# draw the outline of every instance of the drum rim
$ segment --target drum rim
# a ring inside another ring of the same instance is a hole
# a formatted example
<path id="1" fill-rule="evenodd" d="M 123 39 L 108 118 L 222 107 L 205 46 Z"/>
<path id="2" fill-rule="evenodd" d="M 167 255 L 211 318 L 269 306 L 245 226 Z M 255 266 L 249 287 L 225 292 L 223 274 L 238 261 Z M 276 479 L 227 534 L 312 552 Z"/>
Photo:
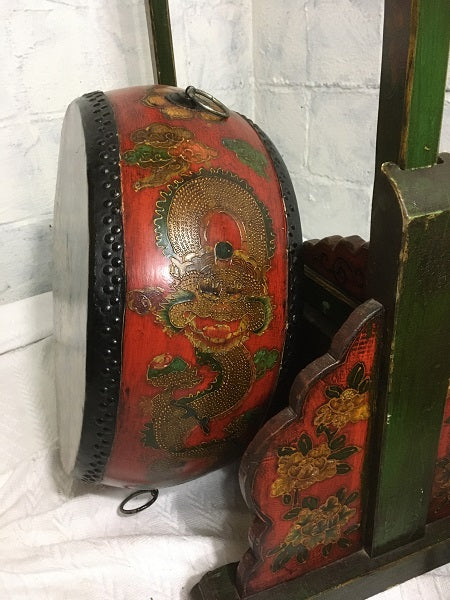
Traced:
<path id="1" fill-rule="evenodd" d="M 260 127 L 245 116 L 241 115 L 255 131 L 259 137 L 272 161 L 273 166 L 276 173 L 285 210 L 287 227 L 288 285 L 286 307 L 287 325 L 284 343 L 283 355 L 277 384 L 274 394 L 275 402 L 269 404 L 269 412 L 268 417 L 275 413 L 280 407 L 275 400 L 278 396 L 284 403 L 294 379 L 298 372 L 298 365 L 296 359 L 298 355 L 298 346 L 301 334 L 300 319 L 303 308 L 302 292 L 303 288 L 303 269 L 302 246 L 303 241 L 299 209 L 294 188 L 288 170 L 284 161 L 276 147 L 269 137 Z"/>
<path id="2" fill-rule="evenodd" d="M 126 284 L 125 280 L 120 161 L 117 126 L 112 107 L 106 95 L 99 90 L 84 95 L 77 99 L 85 136 L 88 183 L 89 239 L 89 269 L 86 340 L 86 376 L 84 414 L 79 447 L 73 474 L 83 481 L 94 483 L 102 481 L 114 441 L 117 412 L 119 403 L 122 354 L 122 342 Z"/>

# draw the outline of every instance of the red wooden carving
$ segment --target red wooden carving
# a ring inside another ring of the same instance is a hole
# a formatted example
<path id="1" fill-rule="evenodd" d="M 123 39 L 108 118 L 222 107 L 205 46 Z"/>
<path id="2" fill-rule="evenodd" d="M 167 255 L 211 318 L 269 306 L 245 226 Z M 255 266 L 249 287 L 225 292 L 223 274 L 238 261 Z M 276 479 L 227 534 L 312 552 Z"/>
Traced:
<path id="1" fill-rule="evenodd" d="M 330 351 L 306 367 L 297 377 L 291 390 L 290 405 L 265 424 L 247 449 L 241 464 L 241 487 L 248 506 L 255 516 L 249 533 L 250 547 L 238 566 L 238 588 L 242 598 L 316 569 L 359 550 L 362 546 L 361 525 L 365 500 L 362 488 L 363 469 L 368 446 L 368 435 L 376 351 L 379 340 L 382 318 L 382 306 L 370 299 L 355 310 L 333 339 Z"/>
<path id="2" fill-rule="evenodd" d="M 303 245 L 303 253 L 305 265 L 324 277 L 344 292 L 356 299 L 363 301 L 367 299 L 366 286 L 366 278 L 369 243 L 358 236 L 343 237 L 336 235 L 317 240 L 308 240 Z"/>
<path id="3" fill-rule="evenodd" d="M 434 521 L 438 519 L 450 516 L 450 386 L 449 388 L 444 413 L 443 421 L 439 443 L 433 483 L 432 494 L 428 516 L 428 521 Z"/>

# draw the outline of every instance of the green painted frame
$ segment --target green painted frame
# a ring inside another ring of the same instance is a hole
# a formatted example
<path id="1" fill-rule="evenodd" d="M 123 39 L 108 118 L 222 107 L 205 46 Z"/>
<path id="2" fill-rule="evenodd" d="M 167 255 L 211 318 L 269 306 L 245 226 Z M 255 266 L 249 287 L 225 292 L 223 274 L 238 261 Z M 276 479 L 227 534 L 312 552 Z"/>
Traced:
<path id="1" fill-rule="evenodd" d="M 377 151 L 368 266 L 368 293 L 384 305 L 386 315 L 383 354 L 381 358 L 378 400 L 378 445 L 373 467 L 375 494 L 369 517 L 373 528 L 366 545 L 372 555 L 377 555 L 420 537 L 424 532 L 448 383 L 448 368 L 442 358 L 450 354 L 450 328 L 444 312 L 450 304 L 450 284 L 448 280 L 450 211 L 450 155 L 437 156 L 444 100 L 450 33 L 450 13 L 446 0 L 386 0 L 377 140 Z"/>

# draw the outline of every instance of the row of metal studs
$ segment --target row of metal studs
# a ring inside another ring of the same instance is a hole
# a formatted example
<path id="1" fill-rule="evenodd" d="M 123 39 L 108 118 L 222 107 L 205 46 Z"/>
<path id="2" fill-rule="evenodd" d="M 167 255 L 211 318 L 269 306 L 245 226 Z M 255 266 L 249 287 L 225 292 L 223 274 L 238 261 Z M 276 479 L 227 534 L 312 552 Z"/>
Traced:
<path id="1" fill-rule="evenodd" d="M 124 285 L 123 268 L 123 234 L 118 137 L 111 106 L 102 91 L 85 95 L 96 132 L 95 146 L 92 150 L 94 157 L 88 156 L 88 160 L 92 165 L 92 180 L 89 187 L 89 199 L 92 204 L 90 212 L 91 218 L 90 226 L 95 234 L 91 239 L 93 258 L 89 267 L 94 270 L 89 310 L 92 314 L 93 328 L 89 333 L 95 337 L 88 340 L 88 358 L 91 377 L 86 389 L 86 401 L 89 405 L 89 428 L 95 430 L 89 432 L 86 438 L 86 446 L 80 456 L 82 463 L 79 467 L 83 481 L 97 482 L 102 479 L 112 445 L 120 386 Z"/>
<path id="2" fill-rule="evenodd" d="M 288 254 L 288 287 L 287 310 L 287 326 L 283 358 L 282 371 L 279 378 L 279 385 L 284 388 L 284 378 L 290 385 L 293 376 L 292 369 L 295 362 L 295 355 L 298 349 L 302 304 L 302 280 L 303 276 L 302 251 L 302 236 L 297 202 L 292 183 L 285 164 L 275 146 L 268 136 L 253 122 L 247 119 L 263 142 L 270 157 L 277 175 L 286 211 Z"/>

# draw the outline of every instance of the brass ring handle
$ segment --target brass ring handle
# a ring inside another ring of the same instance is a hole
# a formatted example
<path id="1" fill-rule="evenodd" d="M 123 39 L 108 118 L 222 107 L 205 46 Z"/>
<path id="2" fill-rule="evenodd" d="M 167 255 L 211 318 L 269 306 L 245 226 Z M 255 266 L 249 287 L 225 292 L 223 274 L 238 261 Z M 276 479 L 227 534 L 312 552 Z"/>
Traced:
<path id="1" fill-rule="evenodd" d="M 208 93 L 193 86 L 188 86 L 185 91 L 186 96 L 205 110 L 213 114 L 222 118 L 229 118 L 230 113 L 227 107 L 217 99 Z M 204 98 L 209 101 L 210 102 L 205 102 Z"/>

